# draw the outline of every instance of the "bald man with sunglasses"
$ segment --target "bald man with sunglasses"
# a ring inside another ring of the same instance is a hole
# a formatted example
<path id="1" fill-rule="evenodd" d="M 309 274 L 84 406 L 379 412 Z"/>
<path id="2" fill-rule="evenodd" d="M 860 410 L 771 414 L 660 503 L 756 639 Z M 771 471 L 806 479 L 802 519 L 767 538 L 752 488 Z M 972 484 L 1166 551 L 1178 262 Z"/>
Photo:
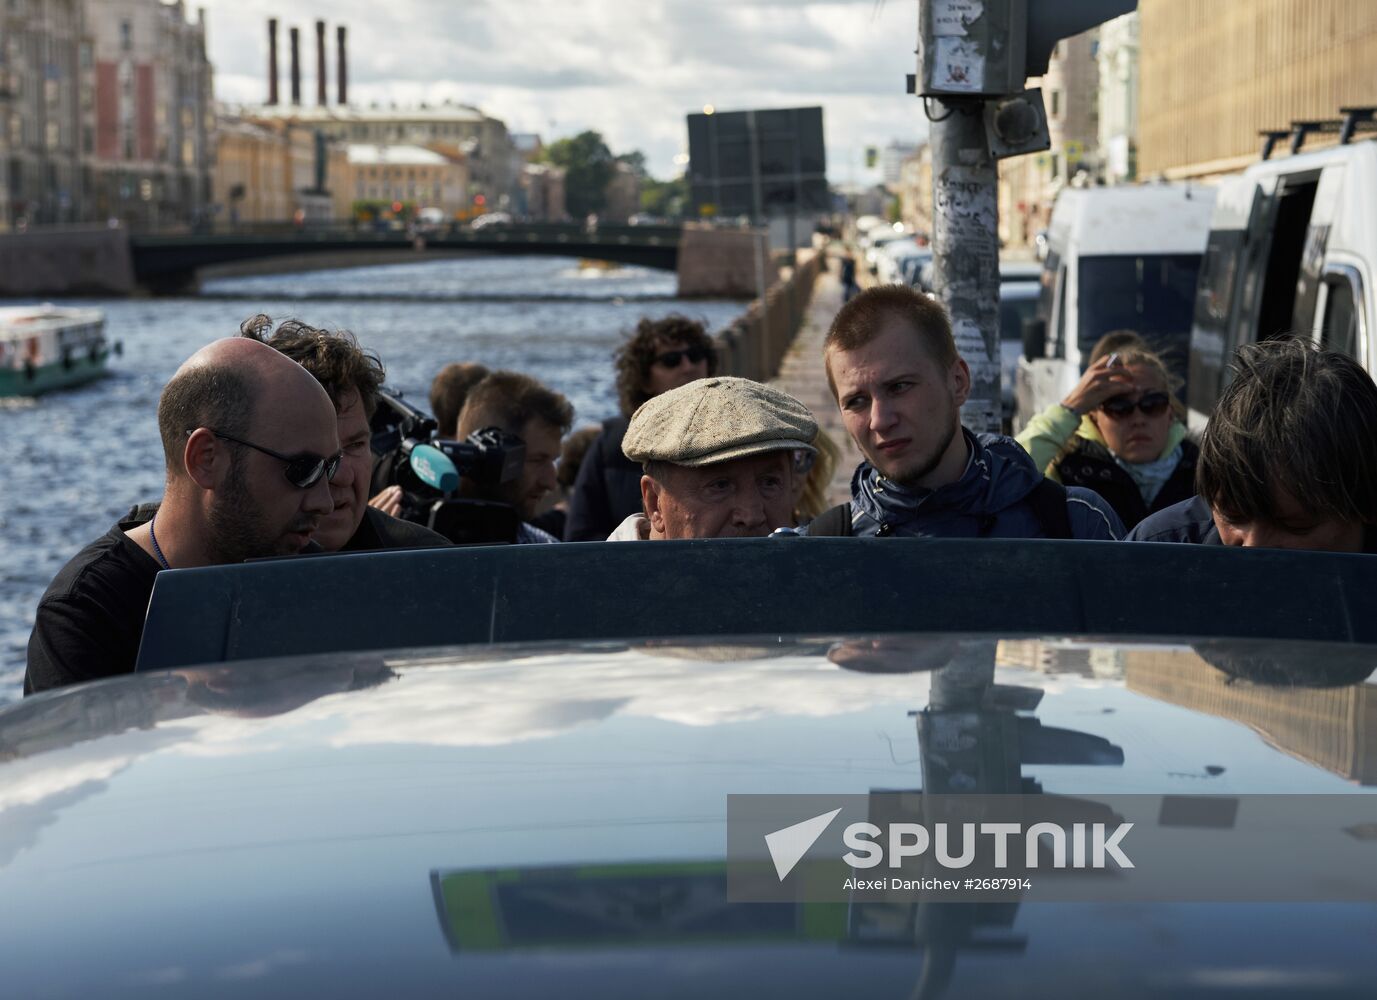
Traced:
<path id="1" fill-rule="evenodd" d="M 227 338 L 208 345 L 183 364 L 164 389 L 157 412 L 166 465 L 165 495 L 159 505 L 140 507 L 78 553 L 56 576 L 40 601 L 28 649 L 24 694 L 133 671 L 147 608 L 158 571 L 235 563 L 248 559 L 297 554 L 313 546 L 312 536 L 334 507 L 329 481 L 342 461 L 334 406 L 323 387 L 301 366 L 267 345 L 245 338 Z"/>

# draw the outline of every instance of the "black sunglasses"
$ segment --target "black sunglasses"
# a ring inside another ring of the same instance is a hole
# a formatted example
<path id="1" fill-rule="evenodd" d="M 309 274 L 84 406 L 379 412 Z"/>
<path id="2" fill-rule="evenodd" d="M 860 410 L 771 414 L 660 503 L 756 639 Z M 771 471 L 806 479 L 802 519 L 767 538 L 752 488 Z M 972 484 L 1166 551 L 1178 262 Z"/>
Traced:
<path id="1" fill-rule="evenodd" d="M 261 452 L 286 463 L 285 475 L 288 481 L 294 486 L 301 489 L 307 489 L 315 485 L 321 478 L 332 479 L 339 469 L 343 456 L 343 450 L 329 458 L 307 453 L 294 456 L 285 455 L 263 446 L 232 436 L 211 428 L 206 428 L 217 437 Z"/>
<path id="2" fill-rule="evenodd" d="M 1148 392 L 1135 401 L 1128 395 L 1116 396 L 1104 402 L 1101 406 L 1102 412 L 1114 419 L 1123 419 L 1131 415 L 1136 408 L 1146 416 L 1151 417 L 1159 415 L 1170 407 L 1170 397 L 1165 392 Z"/>
<path id="3" fill-rule="evenodd" d="M 693 364 L 700 363 L 709 357 L 709 349 L 701 346 L 695 346 L 686 349 L 670 351 L 659 355 L 654 359 L 654 363 L 660 364 L 668 368 L 677 368 L 685 357 Z"/>

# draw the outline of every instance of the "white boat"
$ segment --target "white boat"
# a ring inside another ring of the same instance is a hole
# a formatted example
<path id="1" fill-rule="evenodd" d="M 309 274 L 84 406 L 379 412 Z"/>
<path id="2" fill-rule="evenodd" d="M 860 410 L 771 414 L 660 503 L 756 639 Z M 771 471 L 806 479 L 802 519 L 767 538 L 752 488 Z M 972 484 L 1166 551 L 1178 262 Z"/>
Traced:
<path id="1" fill-rule="evenodd" d="M 50 390 L 77 385 L 103 376 L 111 349 L 104 335 L 104 314 L 95 309 L 70 308 L 44 305 L 0 308 L 0 397 L 33 395 Z"/>

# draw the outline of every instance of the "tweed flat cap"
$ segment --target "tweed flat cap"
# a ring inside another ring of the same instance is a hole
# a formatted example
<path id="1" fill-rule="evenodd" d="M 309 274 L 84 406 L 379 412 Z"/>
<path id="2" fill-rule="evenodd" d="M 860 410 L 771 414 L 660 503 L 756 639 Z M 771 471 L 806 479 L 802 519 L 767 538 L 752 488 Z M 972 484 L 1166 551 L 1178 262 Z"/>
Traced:
<path id="1" fill-rule="evenodd" d="M 695 467 L 777 450 L 814 450 L 811 445 L 818 427 L 807 407 L 787 393 L 747 379 L 726 377 L 700 379 L 650 399 L 635 411 L 623 440 L 623 451 L 630 460 L 640 463 L 663 461 L 682 466 Z"/>

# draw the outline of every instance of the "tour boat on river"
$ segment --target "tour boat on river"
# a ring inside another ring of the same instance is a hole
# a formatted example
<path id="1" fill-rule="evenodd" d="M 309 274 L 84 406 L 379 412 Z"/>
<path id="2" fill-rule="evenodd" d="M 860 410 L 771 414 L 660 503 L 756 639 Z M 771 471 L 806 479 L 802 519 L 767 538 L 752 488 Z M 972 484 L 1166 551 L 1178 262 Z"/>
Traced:
<path id="1" fill-rule="evenodd" d="M 72 308 L 44 305 L 0 308 L 0 397 L 35 395 L 50 390 L 78 385 L 103 376 L 111 348 L 105 337 L 103 313 L 95 309 Z"/>

